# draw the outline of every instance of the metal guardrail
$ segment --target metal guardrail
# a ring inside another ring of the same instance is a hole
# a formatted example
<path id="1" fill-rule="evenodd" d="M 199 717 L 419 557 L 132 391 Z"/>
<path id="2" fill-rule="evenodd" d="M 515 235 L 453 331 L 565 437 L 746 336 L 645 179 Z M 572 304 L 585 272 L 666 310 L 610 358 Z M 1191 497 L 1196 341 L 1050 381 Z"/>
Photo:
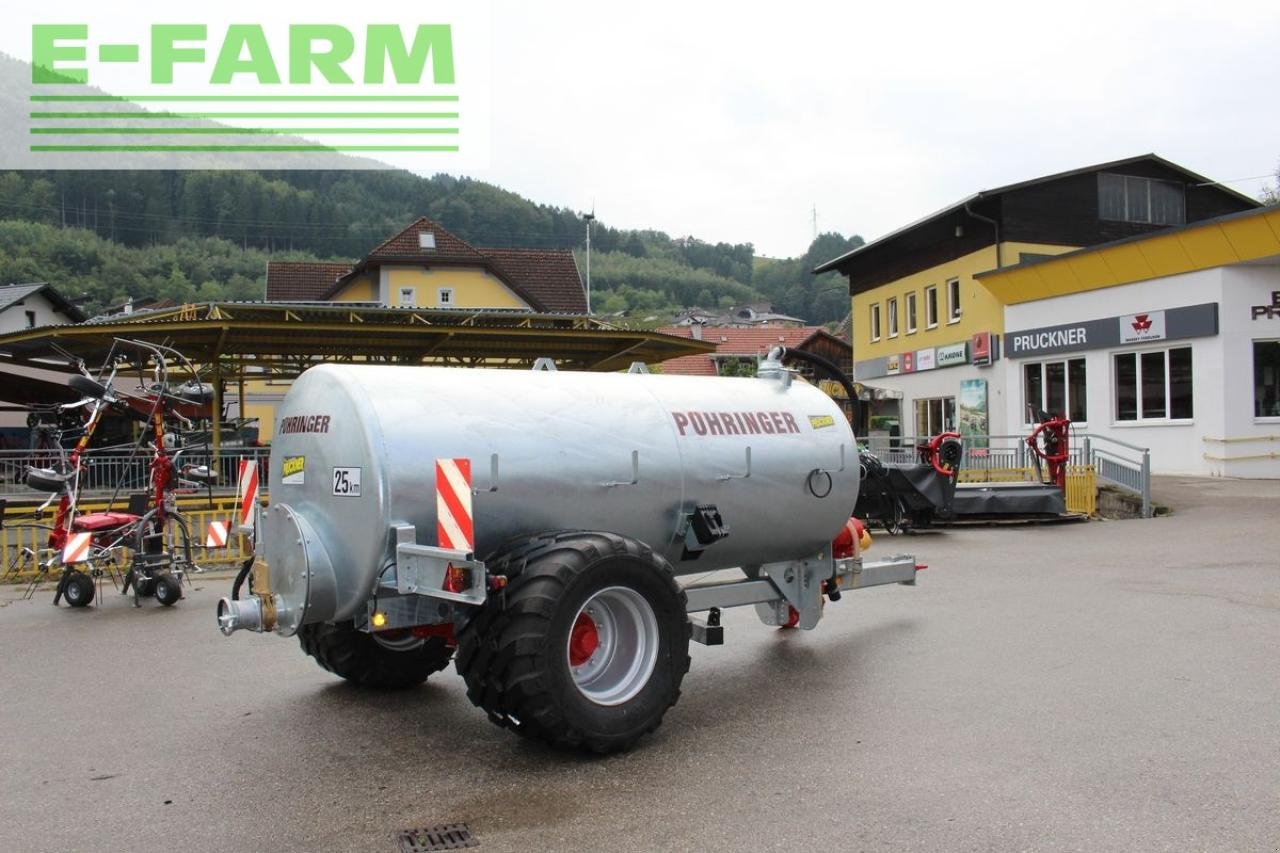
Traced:
<path id="1" fill-rule="evenodd" d="M 53 552 L 47 546 L 53 514 L 49 511 L 41 517 L 20 514 L 9 508 L 0 527 L 0 582 L 28 583 L 40 575 L 40 564 L 55 561 L 55 571 L 43 574 L 43 580 L 57 581 L 58 572 Z M 205 547 L 208 524 L 214 521 L 231 523 L 235 515 L 236 500 L 234 496 L 215 498 L 212 506 L 206 501 L 193 498 L 179 499 L 178 512 L 188 523 L 194 560 L 199 567 L 210 569 L 225 569 L 239 564 L 252 553 L 251 540 L 246 536 L 233 532 L 223 547 Z M 116 567 L 127 567 L 132 552 L 124 546 L 113 552 Z M 108 508 L 104 500 L 90 500 L 81 505 L 82 512 L 101 512 Z"/>
<path id="2" fill-rule="evenodd" d="M 960 466 L 962 470 L 991 470 L 1024 469 L 1033 467 L 1032 454 L 1025 442 L 1026 435 L 972 435 L 961 437 L 964 453 Z M 858 443 L 885 462 L 908 463 L 920 461 L 916 445 L 928 443 L 934 437 L 888 437 L 877 436 L 868 438 L 859 438 Z M 1088 455 L 1073 438 L 1073 444 L 1068 462 L 1069 466 L 1089 464 Z"/>
<path id="3" fill-rule="evenodd" d="M 1085 433 L 1080 436 L 1081 446 L 1090 462 L 1095 468 L 1099 481 L 1138 494 L 1142 500 L 1142 517 L 1149 518 L 1154 514 L 1151 487 L 1150 449 L 1102 435 Z"/>
<path id="4" fill-rule="evenodd" d="M 1068 477 L 1073 469 L 1096 477 L 1097 481 L 1134 493 L 1142 498 L 1142 517 L 1149 518 L 1153 513 L 1151 488 L 1150 449 L 1106 436 L 1072 431 L 1068 468 Z M 976 472 L 988 471 L 993 479 L 1006 482 L 1020 471 L 1025 473 L 1025 479 L 1034 479 L 1034 463 L 1024 435 L 970 435 L 961 437 L 964 452 L 960 466 L 966 481 L 972 482 Z M 927 443 L 933 437 L 873 437 L 858 439 L 858 443 L 885 462 L 910 463 L 920 461 L 916 445 Z"/>
<path id="5" fill-rule="evenodd" d="M 96 451 L 91 449 L 85 453 L 81 479 L 82 494 L 88 496 L 108 495 L 119 487 L 121 495 L 148 488 L 151 450 L 145 449 L 133 454 L 121 450 Z M 258 461 L 262 488 L 266 488 L 265 478 L 269 469 L 269 448 L 225 448 L 215 454 L 201 448 L 182 452 L 175 460 L 179 471 L 184 466 L 206 466 L 217 475 L 212 487 L 216 491 L 236 488 L 240 460 L 247 459 Z M 55 450 L 0 450 L 0 496 L 37 497 L 40 493 L 26 486 L 23 481 L 28 467 L 65 469 L 65 454 Z M 205 490 L 201 481 L 200 490 Z"/>

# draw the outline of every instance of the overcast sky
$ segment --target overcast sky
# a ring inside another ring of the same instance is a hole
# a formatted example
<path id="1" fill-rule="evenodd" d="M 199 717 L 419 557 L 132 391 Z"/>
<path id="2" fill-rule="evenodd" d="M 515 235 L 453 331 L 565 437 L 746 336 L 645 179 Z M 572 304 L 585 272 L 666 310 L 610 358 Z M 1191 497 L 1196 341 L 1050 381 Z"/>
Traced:
<path id="1" fill-rule="evenodd" d="M 790 256 L 804 252 L 812 236 L 811 210 L 816 204 L 819 228 L 873 238 L 980 189 L 1150 151 L 1255 196 L 1280 161 L 1280 6 L 1274 2 L 1052 3 L 858 3 L 607 2 L 496 0 L 494 7 L 492 168 L 477 175 L 541 202 L 588 210 L 594 198 L 599 218 L 617 227 L 650 227 L 713 241 L 753 242 L 759 255 Z"/>

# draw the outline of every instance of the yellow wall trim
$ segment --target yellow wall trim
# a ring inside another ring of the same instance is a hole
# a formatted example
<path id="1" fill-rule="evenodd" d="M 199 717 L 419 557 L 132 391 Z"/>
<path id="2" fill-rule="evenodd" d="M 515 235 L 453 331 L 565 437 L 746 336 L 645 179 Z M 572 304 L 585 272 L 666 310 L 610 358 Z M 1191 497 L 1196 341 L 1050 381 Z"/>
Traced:
<path id="1" fill-rule="evenodd" d="M 1280 207 L 1273 207 L 1191 225 L 1116 244 L 1107 244 L 1075 252 L 1065 257 L 984 273 L 979 281 L 997 298 L 1007 304 L 1016 304 L 1051 297 L 1094 290 L 1222 266 L 1280 256 Z"/>

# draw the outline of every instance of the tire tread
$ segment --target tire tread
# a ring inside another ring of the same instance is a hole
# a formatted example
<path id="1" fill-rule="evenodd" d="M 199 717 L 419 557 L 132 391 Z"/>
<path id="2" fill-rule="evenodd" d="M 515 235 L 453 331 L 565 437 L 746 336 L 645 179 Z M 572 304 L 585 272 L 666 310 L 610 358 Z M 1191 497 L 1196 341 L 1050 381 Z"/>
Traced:
<path id="1" fill-rule="evenodd" d="M 508 586 L 494 598 L 459 632 L 456 668 L 467 684 L 467 697 L 496 724 L 556 747 L 583 749 L 600 755 L 629 749 L 639 738 L 658 729 L 665 713 L 680 697 L 680 683 L 690 666 L 687 644 L 690 628 L 684 622 L 684 654 L 674 662 L 673 685 L 669 703 L 640 731 L 627 738 L 593 738 L 573 727 L 560 711 L 539 660 L 545 637 L 563 594 L 583 571 L 602 558 L 623 555 L 649 564 L 663 576 L 679 600 L 682 614 L 687 600 L 665 561 L 647 546 L 623 536 L 604 532 L 554 531 L 515 544 L 489 563 L 490 573 L 507 576 Z"/>
<path id="2" fill-rule="evenodd" d="M 422 684 L 431 674 L 444 670 L 453 655 L 453 649 L 440 637 L 427 637 L 419 648 L 408 652 L 393 651 L 382 646 L 369 634 L 359 631 L 350 622 L 303 625 L 297 632 L 303 653 L 313 657 L 323 669 L 363 687 L 382 689 L 403 689 Z"/>

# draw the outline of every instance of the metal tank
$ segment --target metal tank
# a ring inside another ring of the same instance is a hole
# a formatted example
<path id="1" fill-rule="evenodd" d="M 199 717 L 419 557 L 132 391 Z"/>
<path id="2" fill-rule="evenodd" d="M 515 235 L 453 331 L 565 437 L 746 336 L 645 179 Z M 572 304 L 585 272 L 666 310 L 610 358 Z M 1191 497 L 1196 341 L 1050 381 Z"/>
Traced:
<path id="1" fill-rule="evenodd" d="M 309 369 L 296 381 L 278 409 L 269 480 L 271 501 L 263 536 L 280 633 L 291 634 L 302 624 L 359 617 L 380 585 L 395 575 L 396 529 L 411 525 L 418 545 L 436 545 L 436 459 L 471 459 L 476 557 L 486 560 L 510 540 L 547 530 L 605 530 L 639 540 L 666 558 L 677 574 L 704 573 L 727 567 L 750 567 L 822 552 L 848 521 L 857 499 L 859 471 L 853 433 L 835 401 L 772 362 L 756 378 L 708 378 L 654 375 L 383 366 L 325 365 Z M 689 552 L 687 530 L 692 512 L 712 504 L 731 533 L 703 550 Z"/>

